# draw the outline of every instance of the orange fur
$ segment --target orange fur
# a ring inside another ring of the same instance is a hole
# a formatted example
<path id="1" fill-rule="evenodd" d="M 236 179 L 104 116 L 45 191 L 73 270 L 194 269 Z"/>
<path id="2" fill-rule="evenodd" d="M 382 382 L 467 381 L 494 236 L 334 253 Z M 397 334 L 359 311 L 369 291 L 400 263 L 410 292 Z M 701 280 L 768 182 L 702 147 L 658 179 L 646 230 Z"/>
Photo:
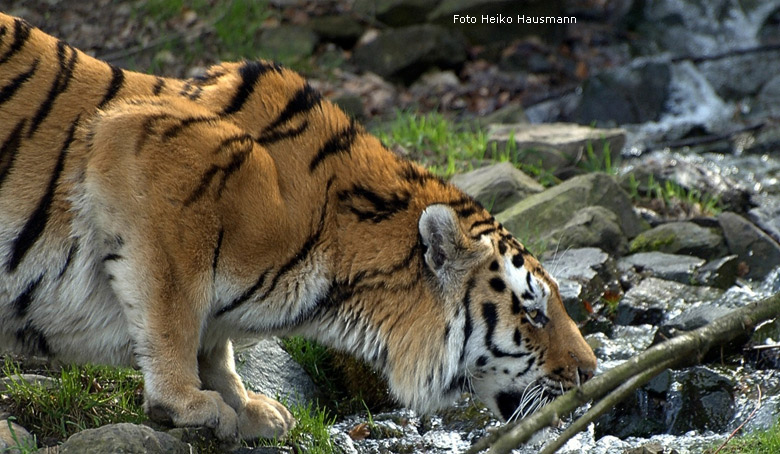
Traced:
<path id="1" fill-rule="evenodd" d="M 152 416 L 170 417 L 176 425 L 208 425 L 223 439 L 282 436 L 295 422 L 278 402 L 245 391 L 233 368 L 232 341 L 268 335 L 301 334 L 360 356 L 383 371 L 400 402 L 426 412 L 469 388 L 505 419 L 523 403 L 522 392 L 532 383 L 542 383 L 546 398 L 591 376 L 596 359 L 563 307 L 556 284 L 524 247 L 475 201 L 412 162 L 397 157 L 295 73 L 268 62 L 225 63 L 211 68 L 205 76 L 189 80 L 166 79 L 117 69 L 92 58 L 10 16 L 0 17 L 0 346 L 76 361 L 137 364 L 144 373 L 147 409 Z"/>

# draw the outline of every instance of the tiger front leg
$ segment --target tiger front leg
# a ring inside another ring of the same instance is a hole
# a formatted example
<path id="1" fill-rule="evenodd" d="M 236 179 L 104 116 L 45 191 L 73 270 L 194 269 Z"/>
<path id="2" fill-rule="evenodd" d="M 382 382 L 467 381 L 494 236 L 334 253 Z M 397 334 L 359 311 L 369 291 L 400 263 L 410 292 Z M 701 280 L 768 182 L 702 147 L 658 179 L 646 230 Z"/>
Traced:
<path id="1" fill-rule="evenodd" d="M 175 314 L 167 313 L 152 316 L 145 334 L 147 339 L 145 352 L 139 350 L 138 361 L 145 379 L 145 399 L 144 408 L 150 418 L 160 421 L 171 421 L 177 427 L 196 426 L 204 426 L 213 429 L 219 439 L 229 442 L 235 442 L 238 438 L 238 418 L 235 410 L 225 402 L 220 393 L 210 390 L 202 390 L 198 372 L 197 349 L 198 351 L 200 320 L 193 314 L 185 310 Z"/>
<path id="2" fill-rule="evenodd" d="M 134 242 L 129 242 L 123 250 L 132 251 L 105 262 L 107 270 L 112 277 L 112 287 L 120 302 L 135 344 L 135 355 L 144 377 L 145 410 L 152 419 L 165 422 L 171 421 L 175 426 L 204 426 L 213 429 L 219 439 L 232 442 L 238 439 L 238 420 L 236 412 L 217 391 L 203 390 L 198 371 L 198 351 L 200 347 L 201 332 L 208 309 L 208 293 L 202 280 L 184 278 L 197 272 L 188 268 L 184 259 L 169 261 L 156 249 Z"/>
<path id="3" fill-rule="evenodd" d="M 295 420 L 291 413 L 281 403 L 262 394 L 252 392 L 245 389 L 241 380 L 236 372 L 232 344 L 228 339 L 219 342 L 212 348 L 202 352 L 199 356 L 200 375 L 204 388 L 211 389 L 220 393 L 223 398 L 238 413 L 238 428 L 240 438 L 246 440 L 258 438 L 277 439 L 284 437 L 288 431 L 294 427 Z"/>

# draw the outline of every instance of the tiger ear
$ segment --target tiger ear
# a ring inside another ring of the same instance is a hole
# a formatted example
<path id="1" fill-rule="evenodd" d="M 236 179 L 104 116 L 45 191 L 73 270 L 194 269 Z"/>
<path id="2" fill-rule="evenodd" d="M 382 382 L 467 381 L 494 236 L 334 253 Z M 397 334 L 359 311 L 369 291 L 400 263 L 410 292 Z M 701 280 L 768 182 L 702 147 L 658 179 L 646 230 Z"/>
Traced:
<path id="1" fill-rule="evenodd" d="M 477 257 L 473 246 L 463 232 L 456 214 L 450 207 L 440 204 L 435 204 L 427 207 L 421 215 L 418 224 L 419 233 L 423 244 L 426 248 L 425 255 L 425 263 L 437 277 L 443 287 L 447 288 L 463 277 L 464 273 L 474 265 L 474 261 Z"/>

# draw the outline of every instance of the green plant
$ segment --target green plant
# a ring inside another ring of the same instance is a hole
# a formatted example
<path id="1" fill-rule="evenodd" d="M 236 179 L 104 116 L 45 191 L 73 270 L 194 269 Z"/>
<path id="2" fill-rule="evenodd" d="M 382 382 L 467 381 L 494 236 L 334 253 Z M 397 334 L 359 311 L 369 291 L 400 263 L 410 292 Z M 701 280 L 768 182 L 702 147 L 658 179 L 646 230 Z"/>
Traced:
<path id="1" fill-rule="evenodd" d="M 415 112 L 398 110 L 395 118 L 389 125 L 374 131 L 386 146 L 391 147 L 398 145 L 409 151 L 410 157 L 425 165 L 434 173 L 447 178 L 456 172 L 471 169 L 474 161 L 484 159 L 487 141 L 485 132 L 476 126 L 459 128 L 440 114 L 436 113 L 419 114 Z"/>
<path id="2" fill-rule="evenodd" d="M 38 450 L 37 445 L 37 438 L 34 434 L 31 438 L 27 438 L 20 440 L 13 426 L 13 422 L 17 419 L 12 416 L 7 418 L 8 430 L 14 443 L 13 445 L 0 452 L 4 453 L 6 452 L 16 454 L 26 454 L 35 452 Z"/>
<path id="3" fill-rule="evenodd" d="M 93 365 L 64 367 L 60 372 L 56 387 L 51 388 L 19 378 L 20 366 L 6 357 L 3 368 L 4 375 L 10 378 L 2 401 L 18 419 L 19 423 L 40 437 L 52 437 L 63 439 L 81 430 L 119 422 L 129 422 L 138 423 L 146 420 L 141 404 L 143 386 L 140 374 L 131 369 L 127 369 Z"/>
<path id="4" fill-rule="evenodd" d="M 590 140 L 586 144 L 584 157 L 576 164 L 581 168 L 589 172 L 601 172 L 613 175 L 617 175 L 617 169 L 613 165 L 609 142 L 602 139 L 602 150 L 600 155 L 597 155 L 594 149 L 593 144 Z"/>
<path id="5" fill-rule="evenodd" d="M 713 454 L 717 452 L 719 454 L 774 454 L 780 452 L 780 421 L 776 421 L 774 425 L 766 430 L 760 430 L 730 439 L 718 452 L 719 445 L 705 451 L 706 454 Z"/>
<path id="6" fill-rule="evenodd" d="M 330 437 L 329 429 L 335 421 L 327 409 L 321 408 L 311 403 L 305 404 L 289 405 L 283 399 L 282 403 L 286 404 L 296 420 L 296 425 L 289 433 L 284 440 L 260 440 L 258 444 L 268 446 L 293 446 L 296 452 L 305 452 L 311 454 L 331 454 L 337 451 Z"/>

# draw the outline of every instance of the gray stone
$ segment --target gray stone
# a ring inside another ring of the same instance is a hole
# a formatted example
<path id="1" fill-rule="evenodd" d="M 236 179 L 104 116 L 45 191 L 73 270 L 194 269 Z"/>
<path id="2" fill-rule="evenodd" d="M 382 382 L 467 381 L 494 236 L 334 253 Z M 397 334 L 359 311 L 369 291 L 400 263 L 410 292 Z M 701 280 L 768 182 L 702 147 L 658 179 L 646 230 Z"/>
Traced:
<path id="1" fill-rule="evenodd" d="M 9 376 L 0 378 L 0 393 L 5 392 L 13 381 L 21 380 L 35 386 L 47 389 L 54 389 L 59 387 L 59 381 L 55 378 L 34 374 L 29 374 L 25 373 L 12 376 Z"/>
<path id="2" fill-rule="evenodd" d="M 453 184 L 476 199 L 492 213 L 497 213 L 522 200 L 530 195 L 542 192 L 544 187 L 508 162 L 504 162 L 483 167 L 463 174 L 454 175 L 450 180 Z"/>
<path id="3" fill-rule="evenodd" d="M 263 55 L 267 58 L 282 61 L 287 61 L 293 59 L 300 59 L 312 54 L 318 41 L 317 35 L 307 27 L 292 25 L 282 25 L 277 27 L 267 29 L 262 32 L 260 42 Z"/>
<path id="4" fill-rule="evenodd" d="M 487 152 L 485 156 L 494 158 L 492 150 L 501 153 L 506 150 L 510 138 L 514 138 L 514 155 L 509 156 L 510 160 L 544 168 L 553 172 L 576 165 L 588 158 L 587 150 L 590 145 L 596 158 L 602 158 L 604 150 L 608 147 L 611 163 L 617 163 L 626 140 L 626 133 L 623 129 L 615 128 L 608 129 L 588 127 L 576 124 L 568 123 L 534 124 L 520 123 L 518 124 L 495 124 L 488 128 Z"/>
<path id="5" fill-rule="evenodd" d="M 364 27 L 358 20 L 351 16 L 346 14 L 341 15 L 321 16 L 311 18 L 307 26 L 324 40 L 333 42 L 345 47 L 349 47 L 356 43 L 364 31 Z"/>
<path id="6" fill-rule="evenodd" d="M 632 169 L 621 177 L 621 186 L 628 189 L 632 178 L 637 186 L 636 190 L 643 195 L 652 191 L 650 180 L 663 187 L 670 182 L 688 191 L 694 191 L 704 197 L 708 196 L 717 199 L 721 206 L 731 210 L 744 211 L 746 207 L 750 206 L 750 192 L 740 184 L 730 177 L 722 174 L 705 164 L 683 154 L 660 151 L 646 154 L 632 161 Z"/>
<path id="7" fill-rule="evenodd" d="M 306 372 L 279 344 L 277 339 L 263 339 L 248 350 L 241 351 L 236 354 L 236 368 L 248 389 L 262 393 L 269 397 L 285 400 L 288 405 L 303 404 L 316 400 L 320 393 Z"/>
<path id="8" fill-rule="evenodd" d="M 614 212 L 600 206 L 593 206 L 583 208 L 575 212 L 572 218 L 562 228 L 554 230 L 544 238 L 549 238 L 548 242 L 555 244 L 555 249 L 562 250 L 592 247 L 599 248 L 613 255 L 620 256 L 628 252 L 628 243 L 617 216 Z"/>
<path id="9" fill-rule="evenodd" d="M 726 289 L 734 285 L 737 277 L 739 260 L 737 255 L 729 255 L 708 262 L 696 271 L 694 276 L 694 280 L 697 284 Z"/>
<path id="10" fill-rule="evenodd" d="M 743 55 L 735 55 L 724 58 L 708 60 L 700 63 L 697 66 L 719 96 L 726 100 L 740 100 L 746 97 L 759 94 L 759 90 L 780 72 L 780 51 L 773 49 L 760 52 L 753 52 Z"/>
<path id="11" fill-rule="evenodd" d="M 739 256 L 739 260 L 745 263 L 749 268 L 746 277 L 751 278 L 762 278 L 772 270 L 780 265 L 780 245 L 748 220 L 734 213 L 725 212 L 718 215 L 718 220 L 723 230 L 726 241 L 731 252 Z"/>
<path id="12" fill-rule="evenodd" d="M 624 257 L 619 260 L 617 265 L 620 272 L 636 272 L 643 275 L 656 277 L 658 278 L 687 284 L 693 281 L 696 270 L 704 264 L 706 260 L 695 257 L 664 253 L 662 252 L 643 252 L 634 254 Z"/>
<path id="13" fill-rule="evenodd" d="M 632 253 L 657 251 L 672 254 L 689 255 L 706 259 L 711 259 L 722 256 L 726 253 L 724 237 L 715 229 L 702 227 L 691 222 L 670 222 L 656 227 L 641 233 L 631 241 L 629 248 Z"/>
<path id="14" fill-rule="evenodd" d="M 654 343 L 658 343 L 675 337 L 685 332 L 693 330 L 702 327 L 732 311 L 727 308 L 711 304 L 702 304 L 685 310 L 679 315 L 671 319 L 664 322 L 659 326 Z"/>
<path id="15" fill-rule="evenodd" d="M 680 384 L 679 391 L 670 392 L 667 396 L 671 402 L 668 417 L 671 421 L 668 433 L 681 435 L 689 431 L 694 430 L 701 432 L 710 431 L 721 433 L 726 431 L 728 424 L 735 412 L 733 389 L 734 384 L 731 379 L 709 368 L 703 366 L 699 366 L 675 373 L 675 380 Z"/>
<path id="16" fill-rule="evenodd" d="M 582 301 L 598 301 L 610 283 L 616 281 L 615 268 L 608 254 L 597 248 L 566 249 L 549 259 L 543 259 L 543 265 L 557 280 L 561 289 L 561 296 L 569 314 L 574 320 L 579 322 L 587 319 L 590 314 Z"/>
<path id="17" fill-rule="evenodd" d="M 356 0 L 353 6 L 353 10 L 359 13 L 372 16 L 385 24 L 396 27 L 422 23 L 426 21 L 426 17 L 442 0 Z"/>
<path id="18" fill-rule="evenodd" d="M 533 195 L 496 215 L 496 219 L 523 241 L 531 240 L 542 237 L 549 232 L 562 228 L 571 220 L 573 214 L 583 208 L 591 206 L 602 206 L 616 214 L 623 231 L 629 237 L 635 236 L 645 228 L 645 224 L 639 219 L 627 194 L 617 184 L 611 176 L 600 173 L 590 173 L 566 181 L 541 193 Z"/>
<path id="19" fill-rule="evenodd" d="M 88 429 L 77 433 L 68 438 L 59 448 L 59 454 L 80 454 L 84 453 L 105 454 L 114 454 L 118 453 L 131 454 L 188 454 L 192 453 L 192 447 L 188 444 L 180 441 L 172 436 L 162 432 L 158 432 L 147 426 L 127 423 L 105 425 L 95 429 Z"/>
<path id="20" fill-rule="evenodd" d="M 562 35 L 567 25 L 554 23 L 531 23 L 532 18 L 549 17 L 565 17 L 563 6 L 564 2 L 560 0 L 537 1 L 523 2 L 522 8 L 518 8 L 517 0 L 442 0 L 439 4 L 428 16 L 429 21 L 459 30 L 468 37 L 471 42 L 479 44 L 504 43 L 521 37 L 533 35 L 539 36 L 545 39 L 554 39 Z M 512 19 L 512 23 L 491 23 L 482 21 L 483 16 L 497 19 L 503 16 L 505 20 Z M 462 23 L 454 19 L 456 14 L 460 17 L 470 16 L 475 18 L 475 23 Z M 518 16 L 523 16 L 526 22 L 518 23 Z"/>
<path id="21" fill-rule="evenodd" d="M 723 294 L 723 290 L 707 287 L 697 287 L 686 285 L 680 283 L 651 277 L 644 280 L 627 292 L 619 303 L 616 312 L 614 322 L 620 325 L 638 325 L 645 324 L 658 325 L 665 320 L 675 317 L 694 305 L 715 300 Z"/>
<path id="22" fill-rule="evenodd" d="M 4 419 L 0 421 L 0 452 L 10 454 L 19 454 L 29 452 L 33 452 L 36 445 L 36 439 L 26 429 L 12 421 Z"/>
<path id="23" fill-rule="evenodd" d="M 638 61 L 629 66 L 606 70 L 589 78 L 583 83 L 581 101 L 575 116 L 579 123 L 588 124 L 595 122 L 599 124 L 618 124 L 641 123 L 658 120 L 664 110 L 669 93 L 669 86 L 671 79 L 671 71 L 669 62 Z"/>
<path id="24" fill-rule="evenodd" d="M 375 73 L 382 77 L 402 80 L 408 83 L 412 81 L 431 67 L 448 68 L 459 66 L 466 58 L 465 42 L 457 33 L 435 25 L 423 24 L 385 31 L 373 40 L 355 49 L 353 53 L 353 62 L 361 69 Z M 409 43 L 416 43 L 411 47 Z"/>

